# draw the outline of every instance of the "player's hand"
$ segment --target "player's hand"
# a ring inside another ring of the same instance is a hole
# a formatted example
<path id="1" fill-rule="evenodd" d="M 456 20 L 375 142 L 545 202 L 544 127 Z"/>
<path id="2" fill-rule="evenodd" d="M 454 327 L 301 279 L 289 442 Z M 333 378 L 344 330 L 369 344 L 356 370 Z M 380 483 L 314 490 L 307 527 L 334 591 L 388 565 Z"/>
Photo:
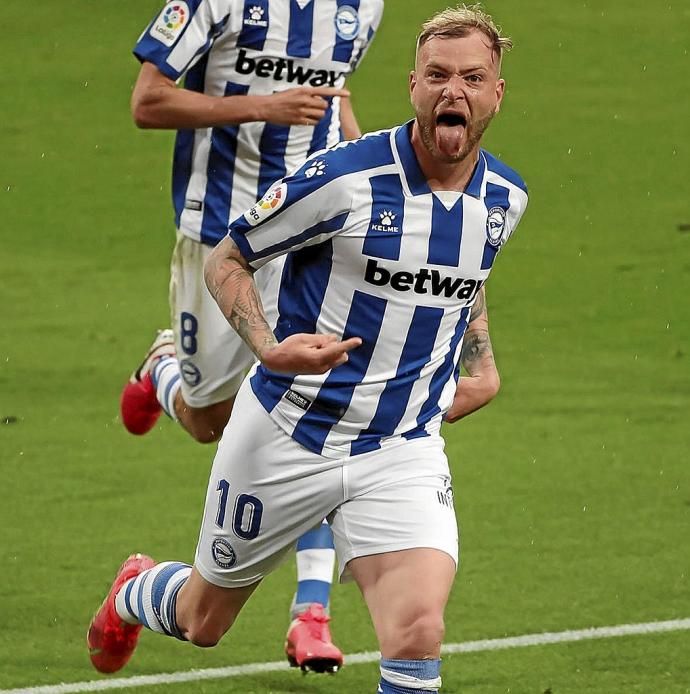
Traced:
<path id="1" fill-rule="evenodd" d="M 344 89 L 325 87 L 298 87 L 275 93 L 261 98 L 262 104 L 260 120 L 279 125 L 307 125 L 314 126 L 322 119 L 330 104 L 325 97 L 349 97 L 350 92 Z"/>
<path id="2" fill-rule="evenodd" d="M 261 362 L 270 370 L 278 373 L 295 374 L 322 374 L 345 363 L 348 359 L 348 352 L 360 346 L 363 341 L 357 336 L 340 342 L 335 334 L 296 334 L 287 338 L 275 346 L 268 349 L 261 354 Z"/>

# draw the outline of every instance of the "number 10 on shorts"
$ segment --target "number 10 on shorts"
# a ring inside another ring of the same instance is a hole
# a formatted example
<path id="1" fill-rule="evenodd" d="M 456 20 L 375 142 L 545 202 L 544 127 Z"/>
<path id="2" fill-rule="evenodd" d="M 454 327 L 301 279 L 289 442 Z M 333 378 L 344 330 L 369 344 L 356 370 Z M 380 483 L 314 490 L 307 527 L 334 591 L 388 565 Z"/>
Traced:
<path id="1" fill-rule="evenodd" d="M 257 497 L 246 494 L 240 494 L 235 498 L 232 516 L 232 530 L 237 537 L 246 540 L 255 539 L 259 534 L 263 510 L 263 504 Z M 223 530 L 224 526 L 230 493 L 230 483 L 224 479 L 220 479 L 216 490 L 219 494 L 218 508 L 216 518 L 216 525 Z"/>

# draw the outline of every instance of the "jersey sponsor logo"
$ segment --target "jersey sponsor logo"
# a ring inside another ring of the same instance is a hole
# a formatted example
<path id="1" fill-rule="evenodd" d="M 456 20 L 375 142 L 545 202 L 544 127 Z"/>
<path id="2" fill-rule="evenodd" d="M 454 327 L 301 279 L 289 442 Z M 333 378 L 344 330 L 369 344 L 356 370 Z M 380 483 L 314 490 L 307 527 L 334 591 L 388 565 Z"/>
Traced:
<path id="1" fill-rule="evenodd" d="M 236 73 L 244 75 L 254 74 L 259 77 L 316 87 L 321 86 L 335 86 L 336 81 L 345 74 L 332 70 L 316 69 L 299 64 L 291 58 L 273 58 L 267 57 L 253 58 L 247 54 L 247 49 L 240 49 L 235 66 Z"/>
<path id="2" fill-rule="evenodd" d="M 375 286 L 384 286 L 388 285 L 393 289 L 400 292 L 412 291 L 420 295 L 430 294 L 440 297 L 461 299 L 468 302 L 475 298 L 484 281 L 450 276 L 443 276 L 437 269 L 421 268 L 415 273 L 407 271 L 394 272 L 379 264 L 376 259 L 370 258 L 367 262 L 364 278 L 366 282 Z"/>
<path id="3" fill-rule="evenodd" d="M 237 562 L 237 556 L 235 551 L 228 541 L 222 538 L 215 538 L 211 547 L 211 554 L 216 564 L 220 567 L 225 569 L 230 568 Z"/>
<path id="4" fill-rule="evenodd" d="M 370 227 L 372 231 L 376 231 L 392 233 L 398 233 L 400 230 L 399 226 L 392 224 L 396 218 L 396 215 L 391 211 L 384 209 L 379 215 L 380 223 L 378 224 L 372 223 Z"/>
<path id="5" fill-rule="evenodd" d="M 303 172 L 307 178 L 311 178 L 314 176 L 319 176 L 324 175 L 326 166 L 325 162 L 321 160 L 316 160 L 311 163 L 311 165 Z"/>
<path id="6" fill-rule="evenodd" d="M 190 19 L 190 11 L 187 3 L 182 0 L 175 0 L 168 3 L 154 22 L 149 32 L 152 37 L 169 47 L 173 45 Z"/>
<path id="7" fill-rule="evenodd" d="M 244 19 L 244 25 L 253 27 L 268 28 L 268 20 L 264 18 L 265 9 L 260 6 L 256 5 L 247 8 L 247 15 Z"/>
<path id="8" fill-rule="evenodd" d="M 345 41 L 353 40 L 359 35 L 360 27 L 360 22 L 357 10 L 351 6 L 347 5 L 342 5 L 338 10 L 334 18 L 336 32 L 337 36 Z"/>
<path id="9" fill-rule="evenodd" d="M 247 222 L 253 227 L 263 220 L 270 216 L 284 204 L 287 193 L 287 186 L 284 182 L 278 186 L 268 191 L 244 216 Z"/>
<path id="10" fill-rule="evenodd" d="M 506 212 L 502 207 L 494 206 L 488 212 L 486 227 L 487 239 L 489 244 L 495 247 L 500 247 L 505 240 L 506 222 Z"/>

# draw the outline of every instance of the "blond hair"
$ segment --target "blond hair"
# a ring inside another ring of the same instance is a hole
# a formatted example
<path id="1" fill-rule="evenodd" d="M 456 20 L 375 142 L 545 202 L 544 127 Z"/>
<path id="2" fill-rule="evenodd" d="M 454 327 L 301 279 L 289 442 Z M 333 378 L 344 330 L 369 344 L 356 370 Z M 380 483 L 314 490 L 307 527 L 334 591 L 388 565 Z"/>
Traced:
<path id="1" fill-rule="evenodd" d="M 501 35 L 501 28 L 495 24 L 493 18 L 484 11 L 481 4 L 466 5 L 462 4 L 456 7 L 443 10 L 433 16 L 422 25 L 422 30 L 418 37 L 416 51 L 432 38 L 439 37 L 465 37 L 475 30 L 481 31 L 490 41 L 492 49 L 498 56 L 498 64 L 500 68 L 503 53 L 509 51 L 513 46 L 512 38 Z"/>

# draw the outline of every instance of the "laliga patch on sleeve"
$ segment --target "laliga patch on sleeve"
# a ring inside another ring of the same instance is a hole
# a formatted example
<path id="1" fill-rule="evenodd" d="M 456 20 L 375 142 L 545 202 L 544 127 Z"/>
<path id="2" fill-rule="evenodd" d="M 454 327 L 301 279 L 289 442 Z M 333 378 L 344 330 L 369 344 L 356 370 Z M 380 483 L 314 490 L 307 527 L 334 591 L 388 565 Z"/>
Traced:
<path id="1" fill-rule="evenodd" d="M 246 220 L 251 226 L 255 226 L 272 215 L 284 204 L 287 194 L 287 184 L 281 183 L 280 185 L 270 190 L 251 208 L 246 212 L 244 216 Z"/>
<path id="2" fill-rule="evenodd" d="M 172 46 L 179 37 L 182 31 L 187 24 L 190 18 L 190 11 L 187 3 L 182 0 L 172 0 L 174 1 L 168 2 L 153 24 L 149 32 L 151 36 L 168 47 Z"/>

